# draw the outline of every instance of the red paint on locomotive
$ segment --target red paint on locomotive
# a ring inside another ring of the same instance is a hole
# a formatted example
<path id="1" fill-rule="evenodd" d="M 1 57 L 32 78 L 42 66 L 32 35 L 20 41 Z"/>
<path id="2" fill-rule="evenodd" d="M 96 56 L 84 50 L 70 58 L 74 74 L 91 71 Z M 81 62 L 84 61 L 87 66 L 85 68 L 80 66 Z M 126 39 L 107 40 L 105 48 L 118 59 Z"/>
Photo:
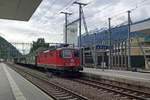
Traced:
<path id="1" fill-rule="evenodd" d="M 75 70 L 77 71 L 82 70 L 82 67 L 80 65 L 79 50 L 78 49 L 70 48 L 60 48 L 53 50 L 49 50 L 41 52 L 37 55 L 37 64 L 41 66 L 46 66 L 48 68 L 63 70 L 73 70 L 71 71 Z"/>

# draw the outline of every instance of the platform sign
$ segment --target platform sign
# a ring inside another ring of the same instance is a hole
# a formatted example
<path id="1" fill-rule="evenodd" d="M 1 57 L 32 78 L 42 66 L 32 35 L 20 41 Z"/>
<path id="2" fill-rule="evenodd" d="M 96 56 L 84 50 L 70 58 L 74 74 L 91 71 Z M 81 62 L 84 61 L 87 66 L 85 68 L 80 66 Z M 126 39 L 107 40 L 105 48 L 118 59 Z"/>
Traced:
<path id="1" fill-rule="evenodd" d="M 112 49 L 113 47 L 112 46 L 104 45 L 96 45 L 96 49 L 104 49 L 102 50 Z"/>

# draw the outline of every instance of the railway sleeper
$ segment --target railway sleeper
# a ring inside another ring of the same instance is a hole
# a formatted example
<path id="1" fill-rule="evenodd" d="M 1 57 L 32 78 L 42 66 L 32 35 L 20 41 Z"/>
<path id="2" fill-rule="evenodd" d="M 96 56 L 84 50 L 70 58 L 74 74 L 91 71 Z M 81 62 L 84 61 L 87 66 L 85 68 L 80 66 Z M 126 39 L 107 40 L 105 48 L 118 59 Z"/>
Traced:
<path id="1" fill-rule="evenodd" d="M 67 94 L 65 92 L 53 92 L 54 95 L 56 95 Z"/>
<path id="2" fill-rule="evenodd" d="M 78 98 L 74 98 L 72 99 L 68 99 L 71 100 L 78 100 Z"/>
<path id="3" fill-rule="evenodd" d="M 60 97 L 66 96 L 70 96 L 70 95 L 66 93 L 67 94 L 54 94 L 55 96 Z"/>
<path id="4" fill-rule="evenodd" d="M 69 100 L 75 98 L 71 96 L 61 96 L 63 97 L 59 97 L 58 96 L 59 100 Z"/>

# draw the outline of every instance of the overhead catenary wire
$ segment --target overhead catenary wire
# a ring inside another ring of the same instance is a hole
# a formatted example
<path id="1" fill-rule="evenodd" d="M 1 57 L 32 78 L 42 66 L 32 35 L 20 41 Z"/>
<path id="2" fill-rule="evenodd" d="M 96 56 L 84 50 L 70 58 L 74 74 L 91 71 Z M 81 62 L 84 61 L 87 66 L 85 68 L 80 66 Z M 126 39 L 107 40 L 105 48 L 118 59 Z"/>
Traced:
<path id="1" fill-rule="evenodd" d="M 58 11 L 54 14 L 53 13 L 53 18 L 55 18 L 59 13 L 60 15 L 60 12 L 64 11 L 67 7 L 72 6 L 72 3 L 78 0 L 69 0 L 69 2 L 68 2 Z"/>
<path id="2" fill-rule="evenodd" d="M 86 7 L 92 4 L 94 2 L 91 1 L 86 3 L 88 5 L 84 7 Z M 72 9 L 70 8 L 73 7 L 73 2 L 72 5 L 67 7 L 66 10 Z M 75 0 L 78 1 L 80 0 Z M 74 12 L 75 13 L 78 11 Z M 96 0 L 92 0 L 94 1 Z"/>
<path id="3" fill-rule="evenodd" d="M 144 4 L 145 6 L 145 2 L 149 0 L 142 0 L 142 1 L 137 3 L 135 8 L 131 10 L 139 9 L 138 8 L 143 6 Z"/>
<path id="4" fill-rule="evenodd" d="M 110 6 L 108 5 L 103 8 L 104 9 L 105 9 Z M 106 22 L 103 24 L 106 25 Z M 90 4 L 92 2 L 87 3 Z M 87 17 L 84 18 L 87 19 Z M 92 0 L 94 1 L 96 0 Z M 102 11 L 102 10 L 101 9 L 101 11 Z M 96 24 L 96 26 L 97 26 L 97 25 Z"/>
<path id="5" fill-rule="evenodd" d="M 110 5 L 107 5 L 105 6 L 101 9 L 98 11 L 96 12 L 102 12 L 107 9 L 111 7 Z M 92 15 L 85 17 L 85 19 L 88 19 L 94 16 L 95 15 Z M 104 22 L 104 25 L 106 25 L 106 22 Z M 107 18 L 106 16 L 105 18 Z M 97 26 L 97 25 L 96 24 L 96 26 Z"/>
<path id="6" fill-rule="evenodd" d="M 100 13 L 105 11 L 107 9 L 112 7 L 111 4 L 109 4 L 103 7 L 103 8 L 96 12 L 96 13 Z M 116 14 L 118 14 L 125 13 L 121 11 L 125 11 L 123 10 L 117 12 L 121 12 Z M 90 16 L 85 17 L 85 18 L 89 18 L 94 16 L 92 15 Z M 94 0 L 94 1 L 95 1 L 96 0 Z M 105 17 L 106 17 L 106 16 L 105 15 Z M 111 16 L 110 15 L 110 17 L 111 17 Z"/>
<path id="7" fill-rule="evenodd" d="M 57 18 L 56 17 L 61 11 L 66 10 L 67 10 L 71 7 L 72 7 L 73 2 L 78 1 L 80 0 L 70 0 L 69 2 L 58 11 L 54 14 L 53 13 L 53 18 Z M 90 3 L 89 1 L 87 4 L 92 4 L 92 0 Z M 94 1 L 96 0 L 93 0 Z M 109 0 L 109 1 L 110 1 L 111 0 Z M 67 7 L 67 5 L 68 5 L 68 6 Z M 105 8 L 104 7 L 104 9 L 105 9 Z"/>
<path id="8" fill-rule="evenodd" d="M 112 18 L 113 20 L 113 18 L 117 19 L 118 18 L 119 20 L 119 16 L 123 16 L 121 15 L 126 14 L 128 10 L 121 10 L 122 11 L 118 11 L 118 13 L 112 16 L 109 17 Z M 129 10 L 132 11 L 144 5 L 142 4 L 148 0 L 143 0 L 141 1 L 137 2 L 139 3 L 136 2 L 136 6 L 130 9 Z M 100 13 L 107 9 L 111 7 L 112 6 L 108 5 L 106 6 L 99 11 L 97 11 L 97 13 L 100 12 Z M 85 19 L 88 19 L 94 16 L 95 15 L 92 15 L 85 17 Z M 108 18 L 107 16 L 103 16 L 103 17 Z M 131 4 L 134 5 L 135 3 Z"/>
<path id="9" fill-rule="evenodd" d="M 62 8 L 61 6 L 61 9 L 54 14 L 53 14 L 52 18 L 53 16 L 54 19 L 58 17 L 56 17 L 59 13 L 59 12 L 65 9 L 70 9 L 68 8 L 72 6 L 72 2 L 77 0 L 68 0 L 67 4 L 66 2 L 65 4 Z M 127 10 L 123 10 L 123 11 L 118 12 L 120 13 L 116 12 L 118 13 L 113 16 L 112 17 L 113 21 L 114 19 L 114 17 L 116 21 L 118 17 L 119 20 L 119 16 L 123 15 L 121 14 L 126 14 Z M 136 7 L 133 8 L 136 9 L 144 5 L 146 4 L 144 3 L 148 0 L 141 0 L 140 2 L 136 3 Z M 110 5 L 106 5 L 108 6 L 103 7 L 101 11 L 100 9 L 99 12 L 102 12 L 106 10 L 104 9 L 108 9 Z M 92 18 L 94 14 L 91 16 Z M 131 11 L 133 10 L 131 9 L 130 9 Z M 87 18 L 86 16 L 85 19 Z M 55 1 L 57 0 L 53 0 Z M 106 16 L 105 18 L 107 18 Z M 95 26 L 97 26 L 96 24 Z M 140 5 L 140 3 L 141 3 L 141 4 Z M 47 20 L 47 22 L 48 22 L 48 21 Z M 102 26 L 102 25 L 101 24 L 101 26 Z M 90 17 L 89 17 L 89 18 L 90 18 Z"/>
<path id="10" fill-rule="evenodd" d="M 143 0 L 141 1 L 135 4 L 137 5 L 133 7 L 133 8 L 125 10 L 117 11 L 119 12 L 114 15 L 109 17 L 112 18 L 116 18 L 116 17 L 121 15 L 127 12 L 127 11 L 131 11 L 131 12 L 137 9 L 138 8 L 143 6 L 143 3 L 147 1 L 148 0 Z"/>
<path id="11" fill-rule="evenodd" d="M 53 19 L 53 20 L 57 18 L 56 16 L 60 14 L 60 12 L 64 10 L 65 9 L 67 8 L 65 7 L 71 6 L 72 2 L 77 1 L 75 0 L 70 0 L 66 3 L 63 4 L 66 4 L 62 7 L 60 9 L 50 16 L 48 16 L 52 18 L 50 19 Z M 52 8 L 55 4 L 57 0 L 54 0 L 51 4 L 52 7 L 49 8 L 52 9 Z M 47 20 L 50 20 L 48 18 L 46 19 L 45 18 L 45 22 L 44 24 L 48 23 L 48 21 L 46 21 Z M 47 13 L 48 13 L 48 12 L 47 11 Z"/>
<path id="12" fill-rule="evenodd" d="M 111 5 L 107 5 L 100 10 L 95 13 L 100 13 L 104 11 L 104 10 L 109 8 L 110 6 Z M 86 16 L 85 19 L 87 19 L 93 17 L 95 15 L 89 15 L 91 16 Z"/>
<path id="13" fill-rule="evenodd" d="M 48 8 L 48 12 L 45 13 L 44 16 L 48 14 L 47 13 L 51 11 L 57 0 L 53 0 L 51 4 L 50 3 L 50 8 Z"/>
<path id="14" fill-rule="evenodd" d="M 121 12 L 121 11 L 117 14 L 114 15 L 116 16 L 111 16 L 115 18 L 115 20 L 117 20 L 122 17 L 124 17 L 120 15 L 122 15 L 128 12 L 127 11 L 126 9 L 125 11 Z M 137 4 L 142 3 L 146 1 L 148 0 L 142 0 L 141 2 L 137 3 L 136 7 L 134 9 L 138 8 L 140 6 Z M 121 25 L 124 25 L 128 22 L 126 21 L 124 21 L 118 25 L 114 26 L 117 27 Z M 134 8 L 130 9 L 131 10 Z M 138 6 L 137 7 L 137 5 L 138 5 Z M 106 6 L 106 8 L 107 8 L 107 7 Z M 120 16 L 121 16 L 121 17 L 120 18 Z M 86 18 L 87 18 L 87 17 L 86 16 Z M 104 22 L 104 24 L 105 24 L 105 23 Z M 97 26 L 97 25 L 96 24 L 96 26 Z"/>
<path id="15" fill-rule="evenodd" d="M 141 7 L 146 4 L 143 3 L 147 1 L 148 0 L 141 0 L 143 1 L 138 1 L 140 2 L 136 3 L 136 6 L 128 10 L 124 10 L 123 12 L 123 9 L 121 13 L 121 11 L 118 13 L 110 17 L 112 20 L 116 20 L 112 22 L 118 23 L 115 25 L 114 23 L 113 27 L 115 27 L 119 26 L 123 23 L 124 24 L 128 24 L 127 23 L 127 21 L 122 22 L 122 23 L 118 24 L 120 19 L 124 17 L 125 21 L 126 20 L 128 19 L 126 18 L 125 17 L 128 17 L 126 15 L 128 11 L 132 11 L 130 12 L 134 11 L 140 7 Z M 123 21 L 123 20 L 122 19 L 122 21 Z M 125 22 L 126 22 L 126 23 L 125 23 Z"/>
<path id="16" fill-rule="evenodd" d="M 69 3 L 68 1 L 66 5 L 65 5 L 58 11 L 54 14 L 53 13 L 53 18 L 57 17 L 56 16 L 56 15 L 60 14 L 58 13 L 65 9 L 67 9 L 71 6 L 72 2 L 76 1 L 78 0 L 69 0 Z M 106 5 L 103 9 L 102 7 L 102 10 L 99 11 L 102 12 L 102 11 L 109 8 L 109 4 L 107 7 Z M 139 4 L 144 2 L 148 0 L 142 0 L 142 1 L 136 4 L 136 6 Z M 53 7 L 54 3 L 55 1 L 56 3 L 56 0 L 53 0 L 52 5 Z M 92 4 L 93 1 L 96 1 L 94 0 L 90 2 Z M 93 17 L 93 16 L 94 15 L 90 16 Z M 87 18 L 86 16 L 85 19 Z M 51 8 L 52 8 L 52 7 L 51 6 Z M 122 13 L 123 13 L 123 12 L 122 11 Z M 117 16 L 117 15 L 116 14 L 116 16 Z"/>

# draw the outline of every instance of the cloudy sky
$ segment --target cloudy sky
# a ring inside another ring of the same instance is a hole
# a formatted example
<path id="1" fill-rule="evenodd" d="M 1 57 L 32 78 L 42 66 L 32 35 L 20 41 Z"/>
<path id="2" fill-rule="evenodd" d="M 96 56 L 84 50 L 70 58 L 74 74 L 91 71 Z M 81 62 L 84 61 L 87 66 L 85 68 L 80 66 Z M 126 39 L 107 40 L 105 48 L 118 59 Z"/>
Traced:
<path id="1" fill-rule="evenodd" d="M 41 37 L 45 38 L 47 42 L 63 42 L 63 31 L 64 15 L 60 14 L 61 11 L 66 11 L 74 13 L 69 17 L 70 21 L 74 20 L 78 18 L 78 6 L 76 5 L 72 5 L 73 1 L 78 1 L 86 3 L 88 3 L 88 5 L 84 7 L 84 11 L 86 20 L 88 27 L 89 31 L 98 28 L 107 27 L 108 23 L 107 22 L 109 17 L 113 18 L 112 19 L 112 25 L 115 26 L 123 23 L 127 21 L 127 12 L 125 11 L 132 9 L 131 17 L 133 21 L 136 21 L 145 19 L 150 17 L 150 11 L 149 13 L 150 5 L 150 0 L 43 0 L 43 1 L 38 8 L 31 18 L 28 22 L 6 20 L 0 19 L 0 36 L 4 37 L 6 39 L 11 42 L 32 42 L 32 41 L 37 39 L 37 38 Z"/>

